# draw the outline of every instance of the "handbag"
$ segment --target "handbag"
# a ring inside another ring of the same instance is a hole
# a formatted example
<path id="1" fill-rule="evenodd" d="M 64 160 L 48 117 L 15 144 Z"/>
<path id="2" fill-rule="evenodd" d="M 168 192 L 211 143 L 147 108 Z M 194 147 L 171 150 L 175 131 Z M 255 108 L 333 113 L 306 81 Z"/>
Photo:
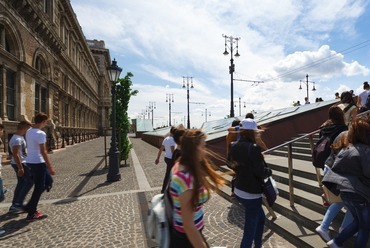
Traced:
<path id="1" fill-rule="evenodd" d="M 342 202 L 342 200 L 340 196 L 341 195 L 337 195 L 332 192 L 329 188 L 324 185 L 323 184 L 322 188 L 325 194 L 327 200 L 331 205 L 331 203 Z"/>
<path id="2" fill-rule="evenodd" d="M 263 193 L 266 199 L 269 206 L 272 207 L 277 198 L 278 192 L 277 186 L 275 181 L 271 176 L 266 179 L 265 180 L 263 186 Z"/>

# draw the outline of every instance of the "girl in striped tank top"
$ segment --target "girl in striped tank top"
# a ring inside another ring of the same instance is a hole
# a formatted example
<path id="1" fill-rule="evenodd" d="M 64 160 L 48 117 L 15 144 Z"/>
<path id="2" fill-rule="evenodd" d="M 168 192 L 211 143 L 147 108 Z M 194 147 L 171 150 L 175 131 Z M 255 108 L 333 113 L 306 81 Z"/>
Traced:
<path id="1" fill-rule="evenodd" d="M 205 239 L 202 234 L 202 230 L 204 226 L 203 216 L 204 214 L 202 206 L 210 197 L 210 190 L 214 188 L 213 184 L 217 187 L 221 186 L 224 182 L 223 178 L 217 173 L 213 169 L 207 155 L 208 154 L 205 148 L 205 141 L 206 135 L 199 130 L 186 130 L 181 141 L 181 156 L 173 168 L 171 174 L 170 192 L 174 207 L 173 214 L 173 226 L 171 234 L 171 247 L 181 248 L 182 247 L 208 247 Z"/>

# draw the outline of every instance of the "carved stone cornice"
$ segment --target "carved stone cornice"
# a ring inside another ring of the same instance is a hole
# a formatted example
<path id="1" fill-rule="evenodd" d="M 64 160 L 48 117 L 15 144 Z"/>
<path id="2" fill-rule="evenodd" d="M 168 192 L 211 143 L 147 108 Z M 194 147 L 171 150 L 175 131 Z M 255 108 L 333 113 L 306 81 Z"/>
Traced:
<path id="1" fill-rule="evenodd" d="M 60 53 L 64 46 L 58 35 L 54 29 L 52 24 L 39 7 L 35 2 L 38 1 L 24 0 L 8 0 L 10 5 L 14 8 L 15 11 L 19 13 L 19 16 L 23 18 L 28 25 L 43 41 L 52 50 L 56 53 Z"/>

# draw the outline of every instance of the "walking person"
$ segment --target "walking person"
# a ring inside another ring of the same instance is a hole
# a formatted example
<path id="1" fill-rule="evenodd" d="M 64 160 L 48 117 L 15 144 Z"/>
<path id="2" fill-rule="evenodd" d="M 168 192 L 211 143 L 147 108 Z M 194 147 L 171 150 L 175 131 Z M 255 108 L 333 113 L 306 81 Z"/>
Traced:
<path id="1" fill-rule="evenodd" d="M 356 117 L 357 111 L 356 105 L 353 98 L 352 93 L 348 92 L 350 91 L 346 91 L 341 93 L 341 103 L 337 105 L 340 107 L 344 113 L 345 123 L 348 127 L 350 123 L 352 119 L 353 119 Z"/>
<path id="2" fill-rule="evenodd" d="M 265 215 L 262 206 L 262 195 L 264 179 L 270 175 L 266 169 L 261 147 L 256 142 L 256 138 L 258 130 L 257 123 L 252 119 L 248 118 L 241 121 L 240 132 L 241 139 L 236 144 L 231 147 L 229 158 L 234 165 L 232 168 L 236 173 L 235 186 L 234 192 L 238 201 L 245 207 L 245 218 L 243 238 L 242 237 L 241 248 L 250 248 L 254 242 L 254 247 L 262 247 L 262 241 L 265 219 Z"/>
<path id="3" fill-rule="evenodd" d="M 203 204 L 210 199 L 210 191 L 216 187 L 220 187 L 224 182 L 223 177 L 213 169 L 205 147 L 205 142 L 206 136 L 201 130 L 186 130 L 181 141 L 181 156 L 178 162 L 176 162 L 171 172 L 170 193 L 174 208 L 173 215 L 173 227 L 171 231 L 171 242 L 170 247 L 177 248 L 182 248 L 195 247 L 200 248 L 209 247 L 202 233 L 204 226 L 204 219 Z"/>
<path id="4" fill-rule="evenodd" d="M 47 177 L 48 171 L 51 176 L 55 174 L 54 168 L 50 161 L 47 153 L 46 142 L 46 133 L 40 129 L 44 128 L 47 124 L 48 118 L 47 114 L 39 113 L 34 118 L 35 123 L 32 128 L 28 130 L 26 134 L 27 148 L 27 153 L 26 162 L 30 169 L 34 182 L 34 189 L 31 197 L 28 203 L 24 208 L 28 214 L 26 220 L 30 222 L 43 219 L 47 217 L 47 215 L 43 214 L 37 210 L 38 203 L 42 194 L 46 188 L 45 181 Z"/>
<path id="5" fill-rule="evenodd" d="M 27 121 L 21 121 L 17 126 L 16 132 L 11 138 L 9 142 L 10 152 L 12 156 L 11 165 L 15 172 L 17 177 L 17 184 L 15 188 L 13 197 L 12 204 L 9 209 L 9 212 L 14 213 L 20 213 L 24 212 L 24 207 L 23 203 L 26 196 L 34 184 L 30 174 L 30 171 L 26 163 L 26 142 L 23 136 L 25 135 L 27 131 L 31 128 L 32 124 Z"/>
<path id="6" fill-rule="evenodd" d="M 173 164 L 176 162 L 181 155 L 181 143 L 182 137 L 185 132 L 185 129 L 180 128 L 182 129 L 177 128 L 174 132 L 173 134 L 173 138 L 176 144 L 176 147 L 172 155 L 172 158 Z"/>
<path id="7" fill-rule="evenodd" d="M 366 105 L 366 102 L 368 97 L 370 93 L 370 86 L 368 82 L 366 80 L 363 84 L 363 92 L 361 92 L 358 96 L 357 102 L 357 106 L 359 110 L 359 113 L 365 112 L 365 111 L 369 110 Z"/>
<path id="8" fill-rule="evenodd" d="M 156 166 L 159 162 L 159 160 L 163 150 L 165 151 L 165 156 L 164 160 L 166 164 L 166 170 L 164 179 L 162 185 L 161 193 L 165 193 L 164 192 L 167 186 L 170 175 L 171 169 L 173 165 L 172 155 L 175 149 L 176 144 L 173 138 L 173 134 L 176 129 L 175 127 L 171 127 L 169 135 L 164 139 L 160 148 L 159 149 L 155 162 Z"/>
<path id="9" fill-rule="evenodd" d="M 345 123 L 343 111 L 337 106 L 331 106 L 329 109 L 329 117 L 320 127 L 320 131 L 319 138 L 324 136 L 330 138 L 330 144 L 335 144 L 340 143 L 342 139 L 341 137 L 347 133 L 348 128 Z M 329 233 L 329 227 L 333 220 L 341 210 L 344 206 L 344 202 L 337 202 L 329 204 L 326 200 L 324 201 L 323 205 L 328 207 L 323 219 L 322 223 L 315 229 L 318 234 L 327 242 L 331 239 Z M 335 155 L 340 151 L 332 149 L 331 155 L 325 160 L 324 175 L 325 175 L 329 169 L 333 166 Z M 341 225 L 340 230 L 347 226 L 353 219 L 351 212 L 347 211 Z M 323 199 L 326 199 L 325 194 L 322 194 Z"/>
<path id="10" fill-rule="evenodd" d="M 341 247 L 345 241 L 353 236 L 357 232 L 354 247 L 359 248 L 366 247 L 369 238 L 370 230 L 370 124 L 369 120 L 358 118 L 353 120 L 348 132 L 347 138 L 341 143 L 339 147 L 334 146 L 335 149 L 341 149 L 335 159 L 332 169 L 323 177 L 323 184 L 330 188 L 328 183 L 335 184 L 334 190 L 339 190 L 340 196 L 348 210 L 352 213 L 354 220 L 348 225 L 333 239 L 327 243 L 329 247 Z"/>

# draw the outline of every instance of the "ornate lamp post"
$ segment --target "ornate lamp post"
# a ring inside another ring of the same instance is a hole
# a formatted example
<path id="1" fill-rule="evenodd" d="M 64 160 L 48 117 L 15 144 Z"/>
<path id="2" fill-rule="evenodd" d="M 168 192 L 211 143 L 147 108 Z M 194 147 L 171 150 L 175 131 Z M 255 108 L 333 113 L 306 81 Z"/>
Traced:
<path id="1" fill-rule="evenodd" d="M 119 152 L 117 148 L 116 133 L 116 83 L 119 78 L 122 68 L 118 67 L 115 58 L 109 67 L 107 67 L 109 78 L 112 84 L 111 88 L 112 100 L 112 131 L 110 147 L 109 152 L 109 168 L 107 176 L 107 182 L 113 182 L 121 180 L 121 176 L 119 170 L 120 159 L 119 158 Z"/>
<path id="2" fill-rule="evenodd" d="M 184 77 L 183 75 L 183 88 L 187 87 L 187 129 L 190 129 L 190 117 L 189 100 L 189 85 L 190 87 L 190 88 L 194 88 L 193 86 L 193 82 L 192 77 Z M 185 78 L 186 80 L 186 87 L 185 84 Z"/>
<path id="3" fill-rule="evenodd" d="M 208 109 L 206 107 L 204 115 L 205 117 L 205 122 L 207 122 L 207 116 L 211 116 L 211 112 L 206 110 Z M 203 112 L 202 115 L 203 117 Z"/>
<path id="4" fill-rule="evenodd" d="M 306 96 L 307 98 L 307 102 L 305 103 L 309 103 L 309 83 L 313 83 L 313 86 L 312 91 L 313 91 L 317 90 L 315 88 L 315 82 L 311 81 L 308 81 L 308 79 L 309 75 L 307 73 L 306 77 L 306 81 L 300 80 L 300 85 L 299 89 L 301 90 L 302 88 L 301 83 L 304 83 L 306 86 L 307 92 Z"/>
<path id="5" fill-rule="evenodd" d="M 169 104 L 169 126 L 171 126 L 171 102 L 174 102 L 174 95 L 172 94 L 166 94 L 166 102 L 170 103 Z"/>
<path id="6" fill-rule="evenodd" d="M 227 55 L 229 55 L 229 51 L 228 53 L 227 48 L 229 48 L 231 57 L 230 61 L 229 72 L 231 76 L 231 93 L 230 112 L 230 117 L 234 117 L 234 110 L 233 91 L 233 73 L 235 72 L 235 68 L 233 56 L 238 57 L 241 55 L 238 52 L 238 41 L 240 40 L 239 36 L 238 38 L 232 36 L 228 36 L 223 34 L 222 36 L 225 38 L 225 50 L 223 54 L 226 56 Z M 236 43 L 236 52 L 234 56 L 233 54 L 233 44 Z M 227 45 L 227 43 L 228 41 L 230 46 Z"/>

